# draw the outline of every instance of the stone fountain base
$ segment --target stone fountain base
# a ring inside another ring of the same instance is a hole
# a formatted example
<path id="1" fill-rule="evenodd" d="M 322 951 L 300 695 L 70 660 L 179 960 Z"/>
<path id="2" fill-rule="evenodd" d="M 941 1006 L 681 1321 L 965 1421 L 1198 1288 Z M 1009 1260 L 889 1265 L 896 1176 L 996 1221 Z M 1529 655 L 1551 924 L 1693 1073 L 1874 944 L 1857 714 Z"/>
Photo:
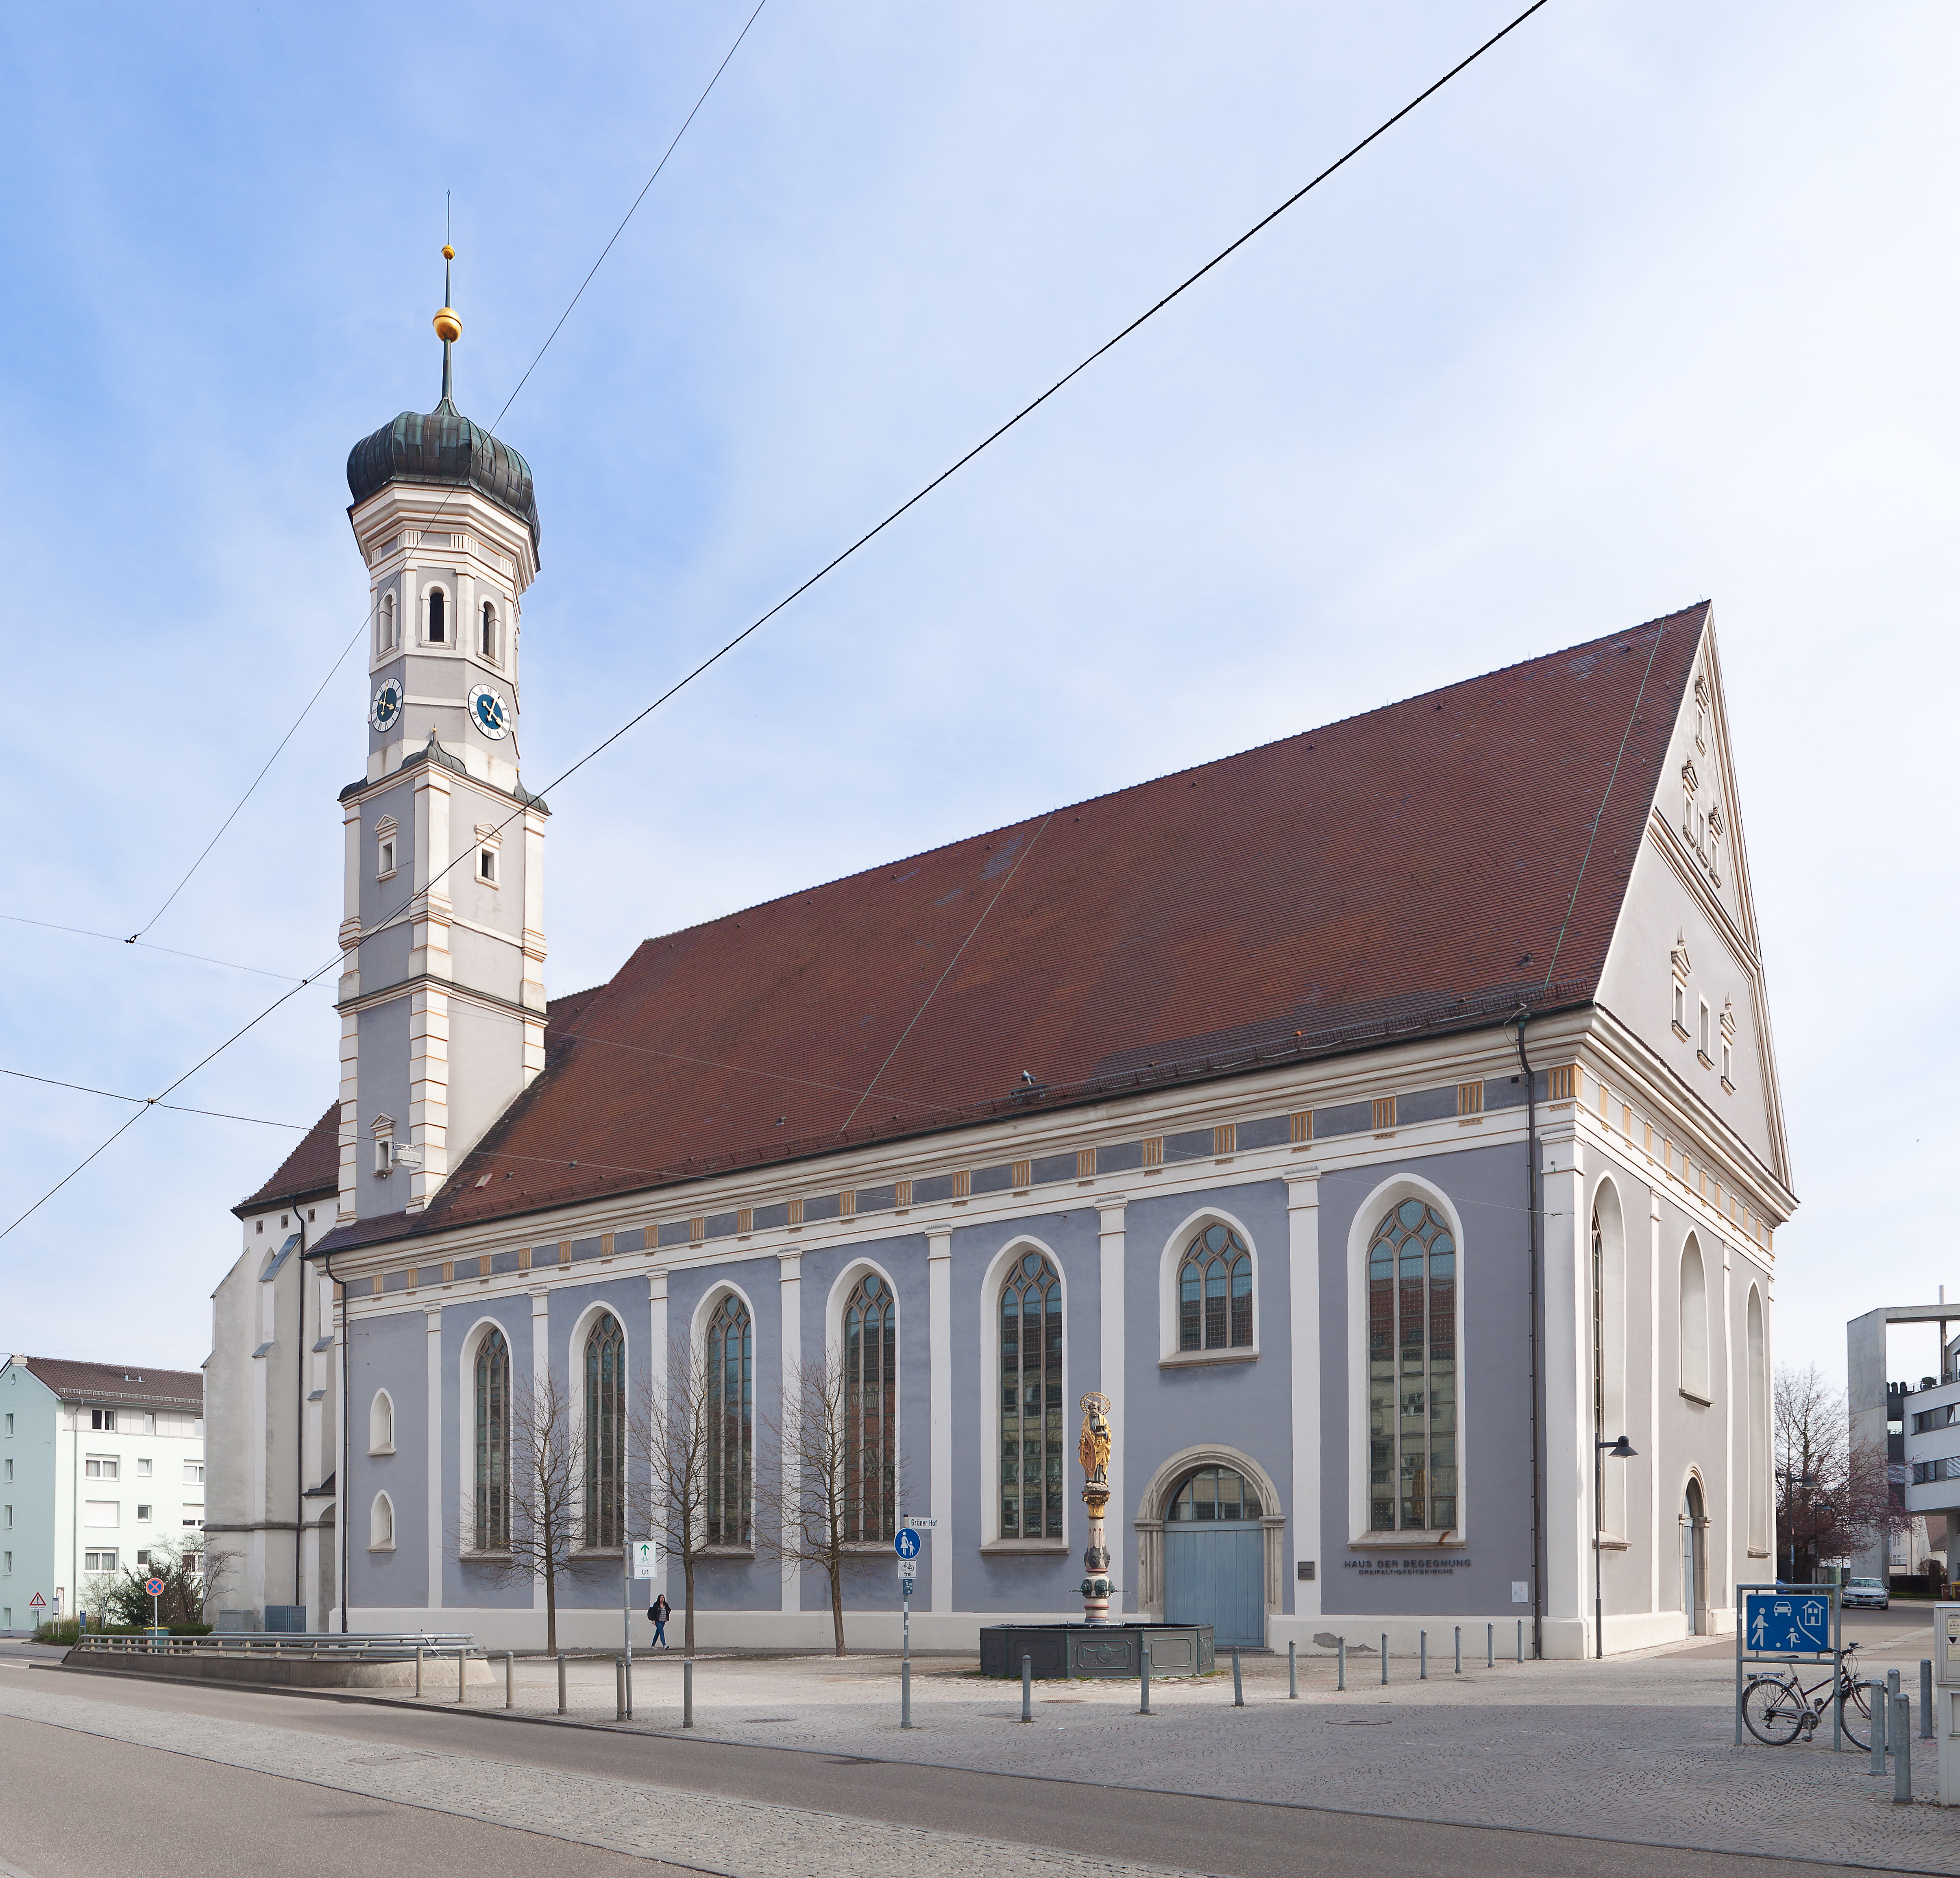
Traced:
<path id="1" fill-rule="evenodd" d="M 1150 1648 L 1153 1676 L 1184 1676 L 1209 1673 L 1215 1660 L 1212 1626 L 1144 1622 L 1076 1623 L 984 1626 L 979 1632 L 982 1673 L 1019 1679 L 1023 1656 L 1029 1657 L 1031 1675 L 1039 1680 L 1085 1677 L 1106 1679 L 1140 1679 L 1143 1648 Z"/>

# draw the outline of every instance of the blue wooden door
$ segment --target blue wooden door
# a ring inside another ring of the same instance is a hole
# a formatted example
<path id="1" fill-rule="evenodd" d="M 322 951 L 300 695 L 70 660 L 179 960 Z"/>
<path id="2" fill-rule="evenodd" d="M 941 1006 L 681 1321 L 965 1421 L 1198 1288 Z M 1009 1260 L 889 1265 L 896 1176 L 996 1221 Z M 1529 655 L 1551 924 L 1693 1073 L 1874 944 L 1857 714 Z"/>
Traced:
<path id="1" fill-rule="evenodd" d="M 1265 1533 L 1255 1522 L 1219 1522 L 1189 1525 L 1167 1523 L 1164 1533 L 1165 1619 L 1169 1622 L 1211 1624 L 1217 1646 L 1263 1646 L 1265 1641 L 1264 1582 Z"/>

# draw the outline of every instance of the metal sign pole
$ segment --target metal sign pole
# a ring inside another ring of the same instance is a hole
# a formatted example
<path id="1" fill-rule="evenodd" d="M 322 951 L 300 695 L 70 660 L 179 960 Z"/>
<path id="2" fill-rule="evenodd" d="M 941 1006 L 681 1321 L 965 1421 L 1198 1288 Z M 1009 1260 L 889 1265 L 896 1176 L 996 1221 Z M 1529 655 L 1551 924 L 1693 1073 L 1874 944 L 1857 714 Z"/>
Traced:
<path id="1" fill-rule="evenodd" d="M 1831 1590 L 1833 1651 L 1832 1747 L 1834 1752 L 1841 1752 L 1843 1724 L 1841 1604 L 1839 1594 L 1842 1587 L 1834 1585 Z"/>
<path id="2" fill-rule="evenodd" d="M 622 1535 L 622 1623 L 624 1650 L 621 1704 L 625 1719 L 632 1719 L 632 1654 L 631 1631 L 633 1545 Z"/>
<path id="3" fill-rule="evenodd" d="M 1739 1585 L 1736 1588 L 1736 1640 L 1734 1700 L 1734 1744 L 1739 1747 L 1742 1743 L 1743 1728 L 1745 1615 L 1745 1587 Z"/>

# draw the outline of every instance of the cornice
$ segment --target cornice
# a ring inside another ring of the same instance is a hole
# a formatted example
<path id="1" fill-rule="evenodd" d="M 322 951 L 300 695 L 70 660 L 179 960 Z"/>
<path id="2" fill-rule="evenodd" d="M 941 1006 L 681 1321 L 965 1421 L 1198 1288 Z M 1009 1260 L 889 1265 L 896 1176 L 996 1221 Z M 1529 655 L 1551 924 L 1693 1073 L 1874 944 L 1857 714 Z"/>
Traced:
<path id="1" fill-rule="evenodd" d="M 548 1013 L 453 979 L 423 972 L 371 992 L 364 991 L 352 998 L 337 1001 L 334 1007 L 339 1013 L 358 1012 L 426 988 L 542 1025 L 548 1022 Z M 412 922 L 404 919 L 403 926 Z"/>

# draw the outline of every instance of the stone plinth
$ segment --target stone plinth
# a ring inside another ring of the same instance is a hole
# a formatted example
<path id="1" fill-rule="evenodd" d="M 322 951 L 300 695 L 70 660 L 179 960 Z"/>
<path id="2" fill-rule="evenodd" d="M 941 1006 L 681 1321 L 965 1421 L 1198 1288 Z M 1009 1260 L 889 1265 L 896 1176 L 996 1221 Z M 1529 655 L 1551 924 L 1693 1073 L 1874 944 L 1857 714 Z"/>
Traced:
<path id="1" fill-rule="evenodd" d="M 1212 1626 L 1150 1622 L 1114 1622 L 1104 1624 L 1007 1625 L 984 1627 L 979 1631 L 982 1673 L 1018 1678 L 1023 1655 L 1029 1657 L 1032 1676 L 1040 1680 L 1084 1677 L 1106 1679 L 1140 1679 L 1143 1648 L 1150 1648 L 1153 1676 L 1188 1676 L 1210 1672 L 1215 1664 Z"/>

